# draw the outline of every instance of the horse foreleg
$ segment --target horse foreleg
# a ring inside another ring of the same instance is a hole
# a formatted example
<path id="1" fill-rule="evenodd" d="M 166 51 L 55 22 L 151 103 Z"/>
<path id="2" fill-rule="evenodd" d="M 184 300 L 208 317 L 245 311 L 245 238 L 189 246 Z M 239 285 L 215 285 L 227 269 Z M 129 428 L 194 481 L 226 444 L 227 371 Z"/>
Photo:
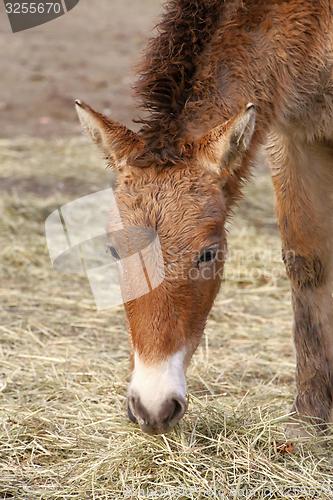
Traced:
<path id="1" fill-rule="evenodd" d="M 291 285 L 294 320 L 293 332 L 296 351 L 296 377 L 297 393 L 293 409 L 301 419 L 305 417 L 320 428 L 325 428 L 332 410 L 333 390 L 333 322 L 332 280 L 332 227 L 333 157 L 327 149 L 323 149 L 318 146 L 306 147 L 289 142 L 286 138 L 279 138 L 271 149 L 273 164 L 273 179 L 277 202 L 277 212 L 283 247 L 283 258 Z"/>

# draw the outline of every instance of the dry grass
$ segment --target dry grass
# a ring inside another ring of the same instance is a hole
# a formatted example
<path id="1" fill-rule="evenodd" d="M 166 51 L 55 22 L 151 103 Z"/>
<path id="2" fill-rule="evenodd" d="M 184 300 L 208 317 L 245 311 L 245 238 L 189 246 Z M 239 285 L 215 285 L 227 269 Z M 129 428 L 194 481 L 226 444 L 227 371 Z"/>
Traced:
<path id="1" fill-rule="evenodd" d="M 189 373 L 190 404 L 188 413 L 179 427 L 168 436 L 147 437 L 126 420 L 125 409 L 128 349 L 122 309 L 110 312 L 96 313 L 87 283 L 79 277 L 66 277 L 51 271 L 45 243 L 43 222 L 49 213 L 64 202 L 104 187 L 110 181 L 108 173 L 104 172 L 91 147 L 81 140 L 48 143 L 21 139 L 15 142 L 2 142 L 0 156 L 1 219 L 0 264 L 1 286 L 0 335 L 0 497 L 20 499 L 139 499 L 143 498 L 174 499 L 255 499 L 268 498 L 285 499 L 332 498 L 332 437 L 309 440 L 291 455 L 280 455 L 276 444 L 284 440 L 283 427 L 294 393 L 294 358 L 291 339 L 291 313 L 288 286 L 280 259 L 280 244 L 274 221 L 270 180 L 265 174 L 249 186 L 247 197 L 237 214 L 230 235 L 231 258 L 227 270 L 225 285 L 210 316 L 205 338 L 195 357 Z"/>

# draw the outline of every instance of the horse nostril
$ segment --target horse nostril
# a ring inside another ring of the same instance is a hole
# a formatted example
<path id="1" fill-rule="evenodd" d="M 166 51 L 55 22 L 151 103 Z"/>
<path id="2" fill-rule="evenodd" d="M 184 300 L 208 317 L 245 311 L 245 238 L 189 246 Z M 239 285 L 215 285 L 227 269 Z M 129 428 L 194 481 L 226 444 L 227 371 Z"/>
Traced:
<path id="1" fill-rule="evenodd" d="M 186 408 L 185 402 L 180 400 L 174 399 L 175 407 L 171 420 L 178 419 L 179 419 L 184 415 Z"/>
<path id="2" fill-rule="evenodd" d="M 130 398 L 127 402 L 127 413 L 129 420 L 133 423 L 138 423 L 137 419 L 133 412 L 133 404 L 134 398 Z"/>
<path id="3" fill-rule="evenodd" d="M 180 399 L 172 398 L 165 403 L 160 414 L 160 419 L 163 424 L 169 424 L 176 421 L 179 421 L 184 414 L 186 409 L 185 401 Z"/>
<path id="4" fill-rule="evenodd" d="M 185 399 L 179 397 L 175 397 L 165 400 L 158 413 L 159 414 L 149 411 L 142 403 L 138 396 L 129 396 L 127 405 L 128 415 L 129 419 L 134 423 L 138 423 L 143 431 L 149 434 L 158 434 L 166 432 L 170 429 L 181 419 L 185 412 L 187 405 Z"/>
<path id="5" fill-rule="evenodd" d="M 149 422 L 149 415 L 147 411 L 143 405 L 142 404 L 139 397 L 133 397 L 133 396 L 129 398 L 128 405 L 128 415 L 130 419 L 133 423 L 148 424 Z"/>

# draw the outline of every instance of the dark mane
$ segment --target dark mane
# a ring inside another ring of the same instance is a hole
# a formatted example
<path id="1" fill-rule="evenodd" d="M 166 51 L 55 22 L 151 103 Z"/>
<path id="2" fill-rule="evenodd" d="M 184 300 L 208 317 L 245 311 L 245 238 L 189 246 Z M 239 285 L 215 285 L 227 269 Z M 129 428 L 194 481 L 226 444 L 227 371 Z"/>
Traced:
<path id="1" fill-rule="evenodd" d="M 168 0 L 162 20 L 157 27 L 158 34 L 149 43 L 135 88 L 136 94 L 142 99 L 142 108 L 148 113 L 148 117 L 140 122 L 142 126 L 141 133 L 150 151 L 163 161 L 178 161 L 180 147 L 179 143 L 183 126 L 181 120 L 181 115 L 185 105 L 192 93 L 195 80 L 198 59 L 214 34 L 219 23 L 225 0 Z"/>

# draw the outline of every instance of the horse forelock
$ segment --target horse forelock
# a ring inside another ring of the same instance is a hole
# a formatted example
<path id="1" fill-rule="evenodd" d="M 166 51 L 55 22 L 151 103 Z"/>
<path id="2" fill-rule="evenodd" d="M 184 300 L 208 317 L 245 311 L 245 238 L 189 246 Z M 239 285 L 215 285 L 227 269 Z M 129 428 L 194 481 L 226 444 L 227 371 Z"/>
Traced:
<path id="1" fill-rule="evenodd" d="M 140 121 L 142 127 L 140 132 L 150 152 L 150 157 L 154 156 L 156 161 L 165 164 L 173 164 L 187 158 L 190 148 L 184 139 L 185 127 L 182 114 L 188 100 L 193 98 L 196 83 L 195 78 L 199 59 L 219 26 L 225 0 L 169 0 L 166 5 L 165 12 L 161 22 L 157 27 L 157 35 L 150 42 L 143 62 L 139 71 L 139 78 L 135 86 L 135 92 L 142 100 L 142 107 L 148 116 Z M 147 161 L 149 154 L 141 156 L 142 161 Z"/>

